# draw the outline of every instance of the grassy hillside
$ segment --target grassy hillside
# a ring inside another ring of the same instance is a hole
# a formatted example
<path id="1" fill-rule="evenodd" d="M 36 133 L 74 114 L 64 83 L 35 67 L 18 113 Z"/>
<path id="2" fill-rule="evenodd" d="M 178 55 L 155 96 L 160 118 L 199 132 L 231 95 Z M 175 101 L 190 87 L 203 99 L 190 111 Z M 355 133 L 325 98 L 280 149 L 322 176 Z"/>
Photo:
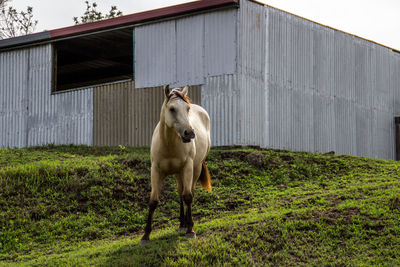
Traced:
<path id="1" fill-rule="evenodd" d="M 150 188 L 150 162 L 147 148 L 64 146 L 50 146 L 41 148 L 0 150 L 0 265 L 79 265 L 126 266 L 163 265 L 167 266 L 252 265 L 363 265 L 400 265 L 400 164 L 396 162 L 354 157 L 244 148 L 215 148 L 209 153 L 208 164 L 212 179 L 213 191 L 208 193 L 198 187 L 193 208 L 197 238 L 192 240 L 177 232 L 179 204 L 173 177 L 166 181 L 160 205 L 155 214 L 153 235 L 150 245 L 138 246 L 144 225 Z"/>

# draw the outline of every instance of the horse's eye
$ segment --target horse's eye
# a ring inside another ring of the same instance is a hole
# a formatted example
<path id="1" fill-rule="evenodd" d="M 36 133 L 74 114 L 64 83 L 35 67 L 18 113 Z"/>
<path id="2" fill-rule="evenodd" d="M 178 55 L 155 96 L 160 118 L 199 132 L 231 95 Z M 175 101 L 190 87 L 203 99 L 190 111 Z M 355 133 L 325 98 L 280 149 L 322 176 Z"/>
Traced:
<path id="1" fill-rule="evenodd" d="M 191 107 L 187 107 L 187 112 L 189 112 L 190 108 Z"/>
<path id="2" fill-rule="evenodd" d="M 172 106 L 170 109 L 170 112 L 175 112 L 175 110 Z"/>

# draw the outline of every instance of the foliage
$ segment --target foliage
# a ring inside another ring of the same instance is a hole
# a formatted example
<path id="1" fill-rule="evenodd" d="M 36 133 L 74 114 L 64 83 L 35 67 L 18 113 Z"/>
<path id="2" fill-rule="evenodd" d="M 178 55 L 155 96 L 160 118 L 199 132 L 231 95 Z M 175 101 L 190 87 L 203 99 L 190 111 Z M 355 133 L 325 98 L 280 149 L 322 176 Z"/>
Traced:
<path id="1" fill-rule="evenodd" d="M 0 39 L 5 38 L 9 38 L 32 33 L 35 29 L 37 25 L 38 21 L 33 19 L 33 7 L 28 6 L 26 11 L 18 11 L 11 6 L 5 5 L 10 1 L 6 0 L 1 2 L 0 3 Z"/>
<path id="2" fill-rule="evenodd" d="M 111 8 L 108 13 L 104 15 L 104 14 L 97 10 L 97 4 L 96 2 L 90 3 L 89 1 L 85 1 L 86 6 L 86 10 L 82 16 L 80 18 L 76 17 L 73 18 L 75 24 L 80 24 L 106 19 L 117 17 L 123 15 L 122 11 L 118 10 L 116 6 L 111 6 Z"/>
<path id="3" fill-rule="evenodd" d="M 5 5 L 9 0 L 0 0 L 0 8 L 3 8 Z"/>
<path id="4" fill-rule="evenodd" d="M 174 179 L 166 179 L 160 205 L 155 214 L 154 231 L 149 245 L 138 246 L 144 225 L 150 188 L 150 161 L 148 148 L 68 146 L 50 146 L 24 149 L 0 149 L 0 259 L 4 264 L 36 266 L 72 265 L 77 266 L 99 265 L 104 266 L 163 266 L 310 265 L 400 265 L 400 228 L 398 223 L 400 219 L 400 166 L 398 162 L 355 157 L 245 148 L 215 148 L 211 150 L 207 162 L 212 177 L 213 191 L 209 193 L 197 188 L 193 209 L 197 239 L 189 240 L 175 230 L 178 226 L 179 200 Z"/>

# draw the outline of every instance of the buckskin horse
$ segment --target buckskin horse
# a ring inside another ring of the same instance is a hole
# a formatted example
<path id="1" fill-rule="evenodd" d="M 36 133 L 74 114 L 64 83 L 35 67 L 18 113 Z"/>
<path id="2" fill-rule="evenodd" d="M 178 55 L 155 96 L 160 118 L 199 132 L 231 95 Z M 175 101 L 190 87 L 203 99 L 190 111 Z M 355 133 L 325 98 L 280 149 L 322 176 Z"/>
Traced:
<path id="1" fill-rule="evenodd" d="M 186 236 L 190 238 L 195 238 L 196 236 L 193 230 L 192 205 L 197 180 L 206 190 L 211 191 L 210 176 L 205 160 L 210 148 L 210 119 L 208 114 L 203 108 L 198 105 L 192 104 L 187 96 L 189 87 L 170 89 L 168 84 L 164 89 L 164 101 L 161 109 L 160 120 L 153 133 L 151 145 L 151 192 L 149 206 L 148 216 L 144 234 L 141 240 L 141 244 L 149 242 L 149 237 L 152 229 L 151 225 L 154 212 L 158 204 L 163 182 L 168 175 L 174 175 L 177 184 L 177 188 L 180 198 L 180 230 L 186 230 Z M 186 211 L 185 213 L 184 204 L 186 205 Z"/>

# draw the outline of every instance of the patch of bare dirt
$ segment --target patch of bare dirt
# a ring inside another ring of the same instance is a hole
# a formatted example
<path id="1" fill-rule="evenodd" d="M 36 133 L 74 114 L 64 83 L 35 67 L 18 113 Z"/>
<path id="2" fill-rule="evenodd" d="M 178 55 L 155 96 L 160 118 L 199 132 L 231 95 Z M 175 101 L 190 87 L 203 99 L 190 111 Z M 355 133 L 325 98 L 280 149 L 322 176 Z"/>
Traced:
<path id="1" fill-rule="evenodd" d="M 129 168 L 144 172 L 147 172 L 151 166 L 150 162 L 145 161 L 138 159 L 134 159 L 136 158 L 130 159 L 129 158 L 127 159 L 120 160 L 120 163 L 123 165 L 128 167 Z"/>

